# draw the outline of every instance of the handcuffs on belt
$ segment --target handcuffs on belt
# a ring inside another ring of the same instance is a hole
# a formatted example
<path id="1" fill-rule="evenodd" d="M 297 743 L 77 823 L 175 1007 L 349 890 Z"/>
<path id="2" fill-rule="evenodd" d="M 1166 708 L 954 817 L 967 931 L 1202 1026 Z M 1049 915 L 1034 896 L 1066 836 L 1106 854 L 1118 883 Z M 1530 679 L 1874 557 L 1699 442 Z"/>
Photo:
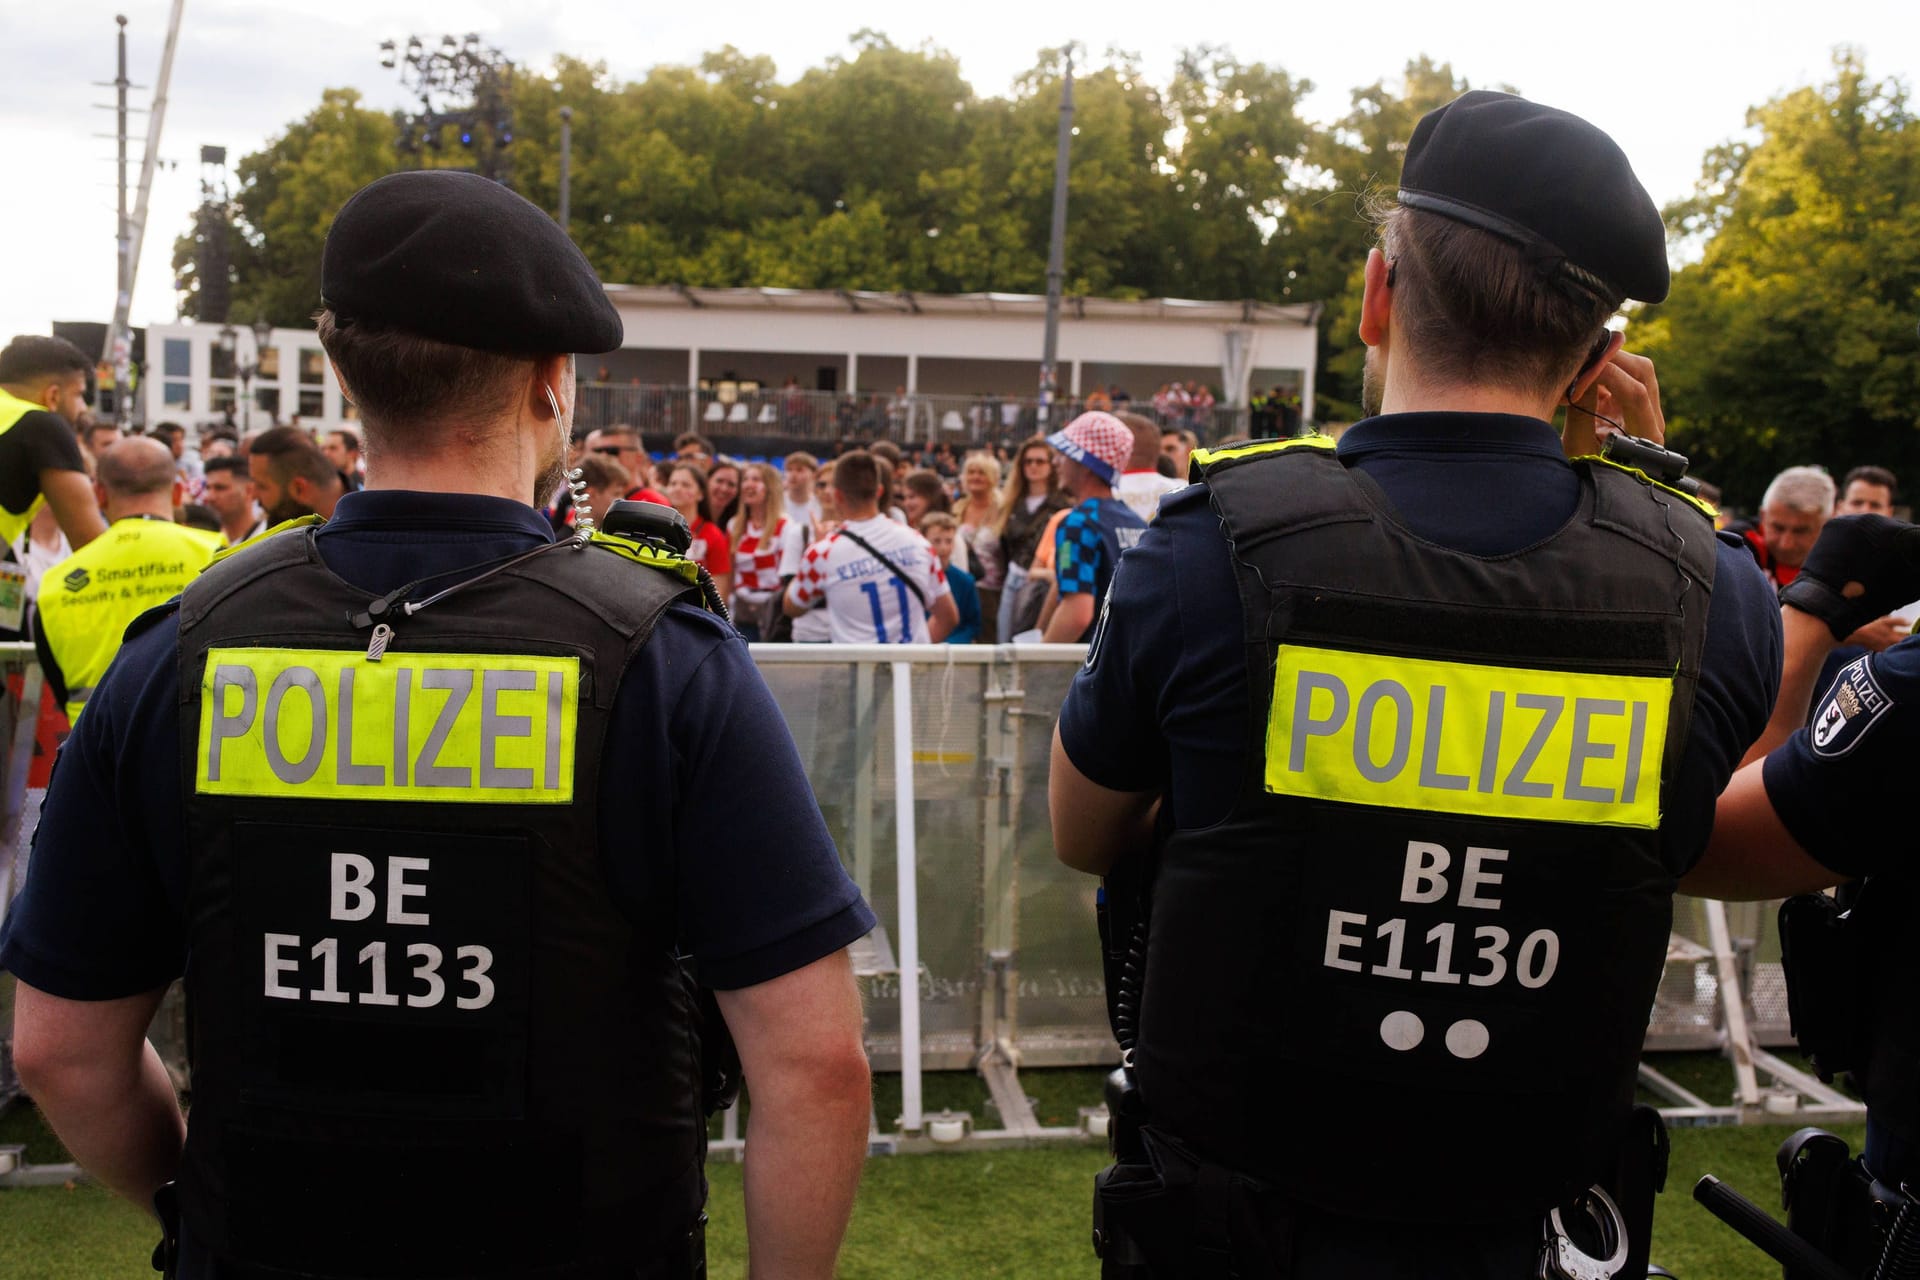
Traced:
<path id="1" fill-rule="evenodd" d="M 1624 1269 L 1629 1250 L 1626 1225 L 1618 1206 L 1602 1188 L 1594 1185 L 1576 1199 L 1575 1205 L 1584 1210 L 1599 1238 L 1599 1248 L 1605 1256 L 1589 1253 L 1569 1235 L 1559 1205 L 1549 1212 L 1543 1227 L 1545 1237 L 1537 1274 L 1540 1280 L 1616 1280 Z"/>

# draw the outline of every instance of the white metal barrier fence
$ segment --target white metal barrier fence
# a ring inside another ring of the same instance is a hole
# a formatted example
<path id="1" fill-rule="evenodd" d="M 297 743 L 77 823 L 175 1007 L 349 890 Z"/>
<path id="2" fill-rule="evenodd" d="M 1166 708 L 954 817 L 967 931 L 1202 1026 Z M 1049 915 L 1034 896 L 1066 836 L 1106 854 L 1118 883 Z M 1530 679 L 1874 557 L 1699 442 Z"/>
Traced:
<path id="1" fill-rule="evenodd" d="M 754 654 L 789 723 L 833 835 L 884 926 L 860 955 L 869 986 L 870 1046 L 877 1068 L 902 1072 L 903 1107 L 893 1139 L 914 1142 L 925 1132 L 917 1075 L 925 1069 L 978 1068 L 985 1078 L 1003 1128 L 968 1134 L 976 1142 L 1028 1140 L 1078 1132 L 1039 1126 L 1018 1084 L 1018 1067 L 1113 1064 L 1119 1057 L 1108 1028 L 1090 878 L 1066 869 L 1053 856 L 1045 798 L 1052 725 L 1085 649 L 1080 646 L 774 646 L 755 646 Z M 1728 904 L 1677 898 L 1667 961 L 1645 1040 L 1647 1051 L 1716 1050 L 1730 1058 L 1735 1078 L 1731 1102 L 1709 1103 L 1649 1066 L 1640 1075 L 1674 1124 L 1720 1124 L 1797 1117 L 1822 1121 L 1859 1118 L 1861 1105 L 1771 1052 L 1792 1045 L 1772 903 Z"/>
<path id="2" fill-rule="evenodd" d="M 921 1077 L 926 1070 L 978 1070 L 984 1078 L 1001 1127 L 960 1132 L 972 1144 L 1019 1143 L 1080 1136 L 1104 1121 L 1096 1106 L 1082 1128 L 1042 1126 L 1019 1084 L 1018 1068 L 1112 1064 L 1119 1057 L 1108 1028 L 1094 912 L 1095 883 L 1053 858 L 1045 789 L 1054 718 L 1085 652 L 1081 646 L 888 646 L 756 645 L 753 655 L 787 720 L 831 832 L 851 873 L 883 923 L 855 952 L 867 999 L 869 1049 L 877 1069 L 901 1073 L 901 1115 L 876 1119 L 875 1146 L 895 1150 L 954 1135 L 955 1125 L 926 1115 Z M 1770 1052 L 1790 1044 L 1772 904 L 1723 904 L 1678 899 L 1666 970 L 1649 1023 L 1648 1050 L 1719 1049 L 1734 1063 L 1733 1101 L 1709 1103 L 1646 1066 L 1641 1076 L 1676 1123 L 1715 1124 L 1798 1116 L 1821 1121 L 1859 1117 L 1859 1105 Z M 26 788 L 40 684 L 29 646 L 0 646 L 0 668 L 10 675 L 0 723 L 6 744 L 4 816 L 12 837 L 0 830 L 0 915 L 14 888 L 16 858 L 26 847 L 39 796 Z M 730 1117 L 716 1153 L 737 1152 L 740 1141 Z M 0 1039 L 0 1096 L 8 1086 L 4 1040 Z"/>

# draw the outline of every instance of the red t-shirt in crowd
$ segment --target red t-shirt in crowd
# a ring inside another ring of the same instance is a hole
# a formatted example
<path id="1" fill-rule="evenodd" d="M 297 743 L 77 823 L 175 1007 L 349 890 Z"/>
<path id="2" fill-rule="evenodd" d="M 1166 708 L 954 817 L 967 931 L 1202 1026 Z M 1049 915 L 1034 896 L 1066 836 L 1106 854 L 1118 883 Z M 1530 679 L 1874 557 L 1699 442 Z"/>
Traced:
<path id="1" fill-rule="evenodd" d="M 701 565 L 713 576 L 731 575 L 733 569 L 731 549 L 727 535 L 721 527 L 711 521 L 696 517 L 690 522 L 692 539 L 687 558 Z"/>

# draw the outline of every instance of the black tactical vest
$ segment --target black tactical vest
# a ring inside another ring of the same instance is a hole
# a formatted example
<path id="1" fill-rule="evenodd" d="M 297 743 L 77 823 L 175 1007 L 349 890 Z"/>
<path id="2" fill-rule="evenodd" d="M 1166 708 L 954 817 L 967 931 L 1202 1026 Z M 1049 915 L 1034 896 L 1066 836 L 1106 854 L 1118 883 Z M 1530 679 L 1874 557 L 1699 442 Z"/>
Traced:
<path id="1" fill-rule="evenodd" d="M 1664 960 L 1677 869 L 1662 857 L 1658 813 L 1684 749 L 1715 567 L 1715 532 L 1689 500 L 1609 463 L 1582 463 L 1578 512 L 1554 536 L 1510 556 L 1478 557 L 1431 544 L 1401 525 L 1378 486 L 1315 438 L 1197 458 L 1235 557 L 1251 691 L 1246 778 L 1234 810 L 1214 827 L 1174 832 L 1160 856 L 1135 1064 L 1148 1117 L 1211 1161 L 1268 1181 L 1297 1200 L 1370 1220 L 1485 1222 L 1526 1216 L 1600 1177 L 1632 1099 L 1638 1053 Z"/>
<path id="2" fill-rule="evenodd" d="M 188 1000 L 194 1100 L 180 1185 L 183 1217 L 233 1275 L 351 1277 L 631 1276 L 684 1244 L 704 1205 L 705 1122 L 694 998 L 665 923 L 623 915 L 603 876 L 596 808 L 604 739 L 622 674 L 685 583 L 597 548 L 544 553 L 399 622 L 384 654 L 347 620 L 371 602 L 318 559 L 310 530 L 295 530 L 216 564 L 186 590 L 180 608 L 180 692 L 191 858 Z M 621 836 L 640 843 L 666 835 L 636 829 Z"/>

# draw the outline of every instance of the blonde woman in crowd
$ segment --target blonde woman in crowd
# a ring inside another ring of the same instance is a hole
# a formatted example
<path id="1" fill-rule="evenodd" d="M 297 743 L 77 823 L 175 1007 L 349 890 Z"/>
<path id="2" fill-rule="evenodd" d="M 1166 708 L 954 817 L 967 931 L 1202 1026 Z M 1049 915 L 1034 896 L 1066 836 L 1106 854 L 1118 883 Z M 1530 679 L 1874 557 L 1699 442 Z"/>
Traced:
<path id="1" fill-rule="evenodd" d="M 997 490 L 1001 481 L 1000 465 L 988 452 L 972 452 L 963 460 L 960 479 L 960 497 L 951 510 L 959 526 L 954 560 L 974 577 L 980 597 L 983 618 L 982 641 L 993 643 L 998 637 L 993 625 L 1006 576 L 1006 564 L 997 527 L 999 504 Z"/>
<path id="2" fill-rule="evenodd" d="M 735 585 L 731 607 L 737 629 L 750 643 L 775 639 L 772 624 L 785 581 L 796 574 L 803 549 L 799 544 L 799 528 L 785 515 L 783 484 L 778 472 L 766 463 L 751 463 L 741 472 L 738 511 L 731 524 Z"/>

